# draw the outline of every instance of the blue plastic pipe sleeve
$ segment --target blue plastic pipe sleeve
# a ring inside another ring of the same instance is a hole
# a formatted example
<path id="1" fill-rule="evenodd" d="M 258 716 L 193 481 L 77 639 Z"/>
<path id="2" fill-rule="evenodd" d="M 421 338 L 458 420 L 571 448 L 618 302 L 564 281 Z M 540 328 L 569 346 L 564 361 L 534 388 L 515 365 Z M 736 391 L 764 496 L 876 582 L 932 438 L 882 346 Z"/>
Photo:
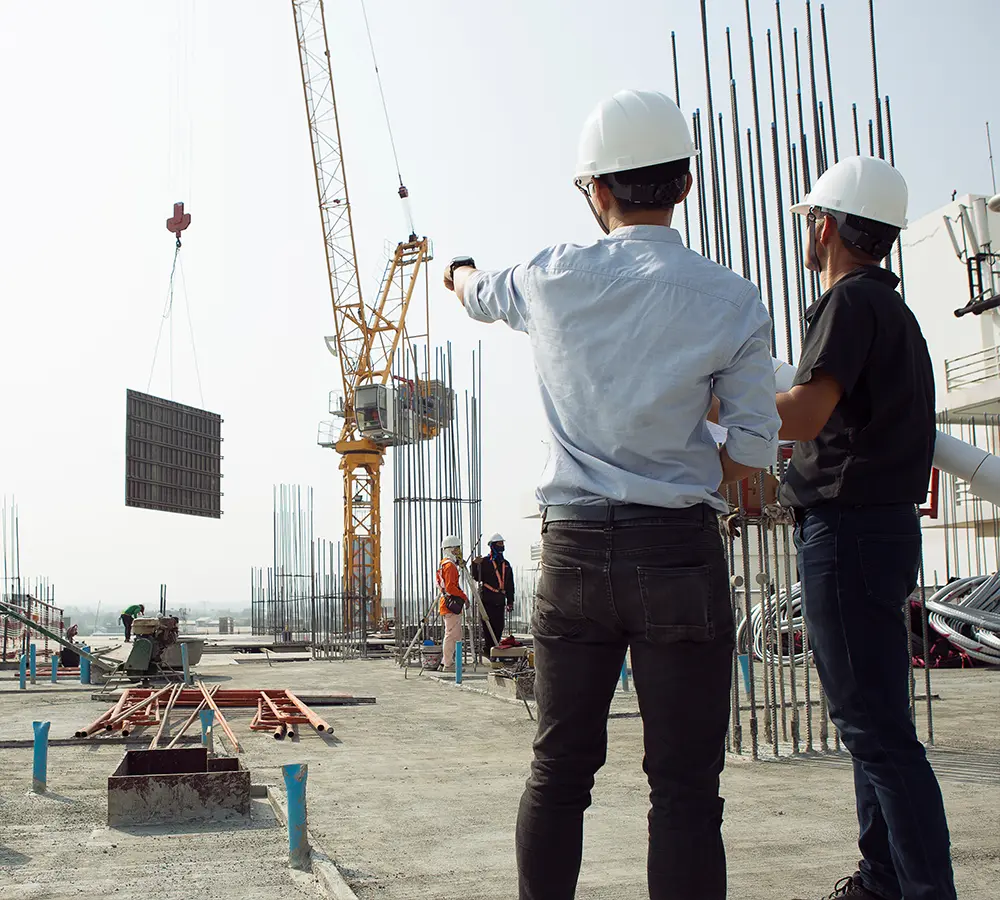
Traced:
<path id="1" fill-rule="evenodd" d="M 42 793 L 46 792 L 47 772 L 47 761 L 48 739 L 50 722 L 33 721 L 34 743 L 32 790 L 37 793 Z"/>
<path id="2" fill-rule="evenodd" d="M 307 830 L 306 797 L 306 787 L 308 768 L 307 764 L 290 764 L 282 766 L 287 796 L 287 815 L 289 850 L 289 866 L 298 869 L 308 869 L 310 853 Z"/>

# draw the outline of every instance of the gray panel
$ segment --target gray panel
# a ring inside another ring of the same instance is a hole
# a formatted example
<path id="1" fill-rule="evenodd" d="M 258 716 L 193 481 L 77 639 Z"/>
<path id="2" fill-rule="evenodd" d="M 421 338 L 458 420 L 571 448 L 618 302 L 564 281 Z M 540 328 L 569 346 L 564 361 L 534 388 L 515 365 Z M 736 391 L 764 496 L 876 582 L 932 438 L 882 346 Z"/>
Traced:
<path id="1" fill-rule="evenodd" d="M 222 418 L 217 414 L 130 390 L 127 394 L 126 439 L 126 506 L 216 518 L 221 517 L 221 430 Z"/>

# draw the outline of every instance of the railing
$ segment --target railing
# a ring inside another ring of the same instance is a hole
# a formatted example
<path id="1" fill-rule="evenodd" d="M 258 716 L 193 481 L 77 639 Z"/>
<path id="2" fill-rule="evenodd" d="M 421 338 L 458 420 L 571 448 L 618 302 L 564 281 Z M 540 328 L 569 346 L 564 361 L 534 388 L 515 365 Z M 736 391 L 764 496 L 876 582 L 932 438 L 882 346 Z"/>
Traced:
<path id="1" fill-rule="evenodd" d="M 13 661 L 33 642 L 37 643 L 39 658 L 48 659 L 58 651 L 58 647 L 51 645 L 48 637 L 32 631 L 16 619 L 0 616 L 0 661 Z M 50 603 L 40 600 L 26 592 L 8 593 L 0 592 L 0 598 L 39 625 L 61 636 L 64 632 L 63 610 Z"/>
<path id="2" fill-rule="evenodd" d="M 339 438 L 340 432 L 342 427 L 336 421 L 323 421 L 319 423 L 317 435 L 317 444 L 322 447 L 331 448 L 335 446 Z"/>
<path id="3" fill-rule="evenodd" d="M 1000 348 L 994 346 L 963 356 L 945 361 L 946 385 L 948 392 L 994 379 L 1000 379 Z"/>

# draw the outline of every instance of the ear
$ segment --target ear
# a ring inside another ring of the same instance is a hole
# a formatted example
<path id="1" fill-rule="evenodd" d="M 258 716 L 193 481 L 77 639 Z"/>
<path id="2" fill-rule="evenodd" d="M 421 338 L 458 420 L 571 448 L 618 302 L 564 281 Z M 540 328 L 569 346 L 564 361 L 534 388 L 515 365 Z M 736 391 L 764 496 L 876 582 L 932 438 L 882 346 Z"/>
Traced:
<path id="1" fill-rule="evenodd" d="M 593 182 L 592 193 L 592 200 L 599 213 L 604 214 L 614 207 L 615 203 L 614 196 L 608 186 L 599 178 L 595 178 Z"/>
<path id="2" fill-rule="evenodd" d="M 693 186 L 693 176 L 691 172 L 688 172 L 686 176 L 686 185 L 683 191 L 677 201 L 678 204 L 684 201 L 688 196 Z"/>
<path id="3" fill-rule="evenodd" d="M 830 216 L 823 216 L 823 222 L 822 227 L 817 230 L 817 241 L 822 243 L 826 246 L 832 243 L 839 234 L 835 220 Z"/>

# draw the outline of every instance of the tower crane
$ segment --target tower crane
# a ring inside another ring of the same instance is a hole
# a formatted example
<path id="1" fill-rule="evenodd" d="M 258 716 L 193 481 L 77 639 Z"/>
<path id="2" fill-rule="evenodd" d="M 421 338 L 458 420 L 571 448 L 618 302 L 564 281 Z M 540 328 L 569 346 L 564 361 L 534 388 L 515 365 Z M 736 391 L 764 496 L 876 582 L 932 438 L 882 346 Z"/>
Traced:
<path id="1" fill-rule="evenodd" d="M 344 494 L 342 581 L 346 629 L 358 624 L 375 624 L 382 618 L 380 475 L 387 447 L 431 439 L 450 424 L 454 399 L 442 383 L 425 379 L 415 384 L 396 383 L 391 374 L 397 351 L 412 352 L 405 323 L 421 270 L 433 256 L 429 240 L 413 233 L 397 245 L 388 263 L 379 295 L 371 305 L 366 305 L 362 293 L 326 27 L 323 0 L 292 0 L 305 102 L 336 334 L 326 339 L 328 348 L 339 360 L 342 383 L 341 396 L 331 395 L 330 413 L 343 420 L 321 424 L 317 443 L 340 454 Z M 400 178 L 399 195 L 405 204 L 408 194 Z"/>

